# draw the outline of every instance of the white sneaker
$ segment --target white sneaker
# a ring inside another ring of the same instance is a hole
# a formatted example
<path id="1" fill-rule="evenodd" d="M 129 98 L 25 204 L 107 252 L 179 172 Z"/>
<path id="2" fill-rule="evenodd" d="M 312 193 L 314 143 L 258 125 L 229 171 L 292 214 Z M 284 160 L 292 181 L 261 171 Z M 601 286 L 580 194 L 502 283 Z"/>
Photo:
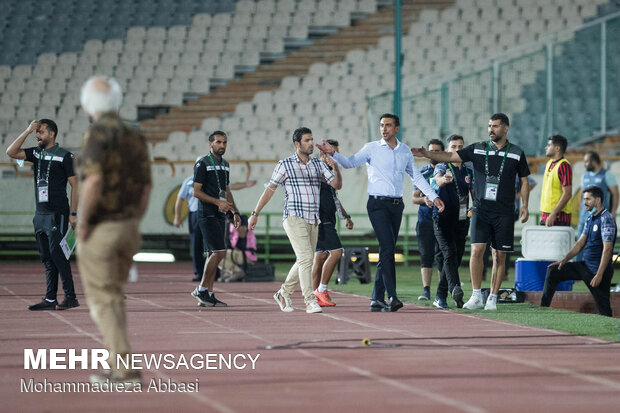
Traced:
<path id="1" fill-rule="evenodd" d="M 323 311 L 317 302 L 310 302 L 306 307 L 306 312 L 309 313 L 320 313 Z"/>
<path id="2" fill-rule="evenodd" d="M 486 302 L 486 304 L 484 308 L 485 310 L 496 311 L 497 309 L 497 297 L 493 297 L 489 296 Z"/>
<path id="3" fill-rule="evenodd" d="M 292 306 L 292 301 L 290 298 L 286 297 L 282 294 L 281 290 L 278 290 L 274 295 L 273 297 L 276 302 L 279 306 L 282 312 L 290 312 L 294 311 L 293 307 Z"/>
<path id="4" fill-rule="evenodd" d="M 470 299 L 463 306 L 464 309 L 468 309 L 472 310 L 477 309 L 484 307 L 484 303 L 483 303 L 481 295 L 477 295 L 475 294 L 470 297 Z"/>

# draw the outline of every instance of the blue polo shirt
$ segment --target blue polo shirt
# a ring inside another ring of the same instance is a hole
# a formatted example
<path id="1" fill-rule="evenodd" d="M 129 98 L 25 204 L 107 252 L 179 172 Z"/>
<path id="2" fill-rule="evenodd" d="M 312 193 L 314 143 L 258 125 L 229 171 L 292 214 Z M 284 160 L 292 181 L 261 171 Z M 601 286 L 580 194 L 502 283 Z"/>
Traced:
<path id="1" fill-rule="evenodd" d="M 583 260 L 590 271 L 595 275 L 598 270 L 603 250 L 603 242 L 612 242 L 612 249 L 616 239 L 617 231 L 615 220 L 611 213 L 605 208 L 599 215 L 589 215 L 584 226 L 583 234 L 587 236 L 586 243 L 583 249 Z"/>
<path id="2" fill-rule="evenodd" d="M 432 208 L 430 208 L 425 204 L 421 204 L 423 205 L 419 205 L 418 216 L 418 222 L 432 222 Z M 429 164 L 420 169 L 420 172 L 427 182 L 431 183 L 433 176 L 434 167 L 430 164 Z M 421 189 L 416 186 L 413 187 L 414 191 Z"/>

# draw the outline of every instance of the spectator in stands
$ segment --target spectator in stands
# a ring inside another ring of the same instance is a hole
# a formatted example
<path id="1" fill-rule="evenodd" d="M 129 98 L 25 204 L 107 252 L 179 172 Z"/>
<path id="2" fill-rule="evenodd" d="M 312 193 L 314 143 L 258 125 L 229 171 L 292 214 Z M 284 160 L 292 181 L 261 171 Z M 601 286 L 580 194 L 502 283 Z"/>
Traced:
<path id="1" fill-rule="evenodd" d="M 404 207 L 403 198 L 403 177 L 406 172 L 416 186 L 443 212 L 444 204 L 417 169 L 408 147 L 396 138 L 400 125 L 398 116 L 393 114 L 383 114 L 380 118 L 380 128 L 382 139 L 368 143 L 352 157 L 346 157 L 335 151 L 334 147 L 325 141 L 322 145 L 318 145 L 320 150 L 332 156 L 334 160 L 345 168 L 355 168 L 367 163 L 369 199 L 367 205 L 368 214 L 379 243 L 379 259 L 370 308 L 372 312 L 396 311 L 404 306 L 398 298 L 396 288 L 395 250 Z M 389 304 L 385 302 L 386 290 L 389 300 Z"/>
<path id="2" fill-rule="evenodd" d="M 433 228 L 433 203 L 424 195 L 420 189 L 415 186 L 412 194 L 413 204 L 419 205 L 418 214 L 418 219 L 416 225 L 416 233 L 420 255 L 421 269 L 421 275 L 423 286 L 423 291 L 417 300 L 430 300 L 430 289 L 432 277 L 433 261 L 435 261 L 435 255 L 438 248 Z M 431 184 L 436 163 L 432 162 L 419 170 L 422 176 Z M 433 152 L 444 151 L 445 147 L 442 141 L 438 139 L 431 139 L 428 144 L 428 150 Z M 442 263 L 437 263 L 440 272 L 441 268 Z"/>
<path id="3" fill-rule="evenodd" d="M 115 79 L 97 75 L 86 82 L 81 90 L 81 103 L 84 111 L 94 122 L 85 134 L 77 161 L 80 183 L 80 212 L 78 216 L 78 263 L 91 316 L 99 328 L 109 352 L 109 364 L 112 370 L 91 376 L 91 382 L 103 383 L 109 380 L 113 382 L 137 383 L 141 381 L 140 370 L 128 369 L 116 361 L 118 356 L 130 361 L 131 351 L 127 333 L 123 287 L 128 278 L 133 256 L 139 250 L 141 243 L 139 224 L 146 210 L 152 186 L 147 142 L 144 136 L 124 123 L 118 115 L 122 100 L 122 89 Z"/>
<path id="4" fill-rule="evenodd" d="M 46 269 L 46 295 L 40 303 L 29 306 L 29 310 L 63 310 L 80 306 L 75 293 L 70 263 L 59 244 L 67 233 L 69 224 L 72 228 L 76 227 L 78 198 L 77 191 L 77 179 L 74 173 L 72 153 L 60 147 L 56 142 L 58 131 L 56 123 L 50 119 L 32 120 L 28 127 L 10 144 L 6 151 L 8 156 L 15 159 L 33 162 L 36 209 L 33 221 L 36 240 L 41 259 Z M 21 148 L 25 140 L 32 132 L 36 132 L 37 147 Z M 59 305 L 57 301 L 58 280 L 60 274 L 65 298 Z M 69 204 L 66 193 L 67 181 L 71 186 L 71 199 Z"/>
<path id="5" fill-rule="evenodd" d="M 194 169 L 193 195 L 200 201 L 198 211 L 199 224 L 203 239 L 204 252 L 208 257 L 205 264 L 200 285 L 193 290 L 191 294 L 201 304 L 208 306 L 227 306 L 227 304 L 217 299 L 213 292 L 213 286 L 219 262 L 226 256 L 225 227 L 227 214 L 229 219 L 233 219 L 235 227 L 239 227 L 241 220 L 231 192 L 229 175 L 230 171 L 229 163 L 223 158 L 227 145 L 227 135 L 221 131 L 214 131 L 209 137 L 210 153 L 196 162 Z"/>
<path id="6" fill-rule="evenodd" d="M 496 310 L 497 296 L 503 278 L 497 274 L 504 274 L 506 252 L 512 252 L 514 241 L 514 229 L 513 212 L 515 196 L 514 191 L 514 179 L 518 175 L 521 181 L 521 196 L 522 204 L 520 214 L 523 223 L 528 219 L 529 184 L 527 177 L 530 173 L 525 154 L 522 149 L 508 141 L 506 137 L 509 127 L 509 119 L 504 113 L 497 113 L 492 115 L 488 125 L 489 140 L 472 144 L 458 152 L 430 152 L 422 148 L 413 148 L 412 152 L 417 156 L 423 156 L 439 162 L 472 162 L 474 171 L 474 204 L 472 221 L 470 269 L 473 293 L 468 302 L 463 307 L 469 309 L 485 308 L 485 310 Z M 485 305 L 482 299 L 481 284 L 484 250 L 491 239 L 494 260 L 490 294 Z"/>
<path id="7" fill-rule="evenodd" d="M 192 281 L 196 282 L 201 281 L 204 268 L 205 260 L 203 252 L 203 236 L 198 223 L 198 199 L 193 196 L 193 175 L 185 178 L 180 187 L 174 209 L 175 214 L 173 223 L 175 227 L 179 228 L 182 224 L 181 216 L 184 202 L 188 203 L 188 221 L 190 245 L 192 256 L 194 275 Z"/>
<path id="8" fill-rule="evenodd" d="M 618 205 L 619 195 L 618 185 L 615 177 L 610 171 L 604 168 L 598 153 L 591 151 L 587 151 L 584 156 L 584 165 L 586 170 L 582 176 L 579 196 L 581 203 L 578 228 L 577 229 L 578 234 L 581 234 L 589 214 L 581 193 L 581 189 L 594 186 L 600 187 L 604 195 L 602 205 L 615 217 Z"/>
<path id="9" fill-rule="evenodd" d="M 567 142 L 566 138 L 560 135 L 554 135 L 548 139 L 548 143 L 546 147 L 546 156 L 550 158 L 545 167 L 540 205 L 541 216 L 540 225 L 553 226 L 570 226 L 571 222 L 571 218 L 572 206 L 569 201 L 572 195 L 572 169 L 569 161 L 564 156 L 567 146 Z"/>
<path id="10" fill-rule="evenodd" d="M 313 271 L 312 276 L 314 293 L 317 298 L 318 303 L 321 307 L 336 306 L 328 292 L 328 284 L 341 258 L 343 249 L 336 228 L 336 213 L 338 213 L 340 220 L 346 220 L 346 228 L 350 230 L 353 229 L 354 224 L 351 218 L 342 206 L 334 188 L 324 182 L 321 182 L 320 202 L 319 213 L 320 220 L 317 244 L 314 258 Z M 330 161 L 329 156 L 321 152 L 321 159 L 329 166 Z M 326 141 L 338 151 L 338 141 L 330 139 Z"/>
<path id="11" fill-rule="evenodd" d="M 307 313 L 318 313 L 323 312 L 312 289 L 312 263 L 318 236 L 321 179 L 324 179 L 333 189 L 340 189 L 342 185 L 341 175 L 336 163 L 329 159 L 327 164 L 319 159 L 310 157 L 314 150 L 314 143 L 311 130 L 305 127 L 294 130 L 293 141 L 297 153 L 278 162 L 271 177 L 270 183 L 266 187 L 249 219 L 249 227 L 251 231 L 255 229 L 259 214 L 272 197 L 278 185 L 283 186 L 285 191 L 283 225 L 295 253 L 298 271 L 290 271 L 280 289 L 274 295 L 274 299 L 285 313 L 293 311 L 291 296 L 298 282 L 303 294 Z"/>
<path id="12" fill-rule="evenodd" d="M 613 274 L 612 256 L 617 233 L 615 218 L 603 205 L 604 193 L 601 188 L 593 185 L 582 190 L 584 205 L 589 214 L 584 225 L 584 229 L 575 245 L 562 260 L 550 264 L 547 270 L 543 293 L 540 305 L 546 307 L 550 305 L 558 283 L 567 280 L 584 280 L 594 299 L 600 314 L 611 317 L 612 313 L 610 302 L 610 287 Z M 581 251 L 583 252 L 583 261 L 568 262 Z"/>
<path id="13" fill-rule="evenodd" d="M 468 215 L 469 211 L 469 195 L 472 190 L 473 172 L 470 167 L 458 162 L 451 163 L 438 163 L 434 169 L 434 181 L 431 185 L 438 193 L 445 205 L 445 210 L 441 213 L 434 207 L 432 216 L 434 232 L 443 259 L 443 263 L 435 299 L 433 305 L 439 308 L 448 308 L 447 299 L 447 294 L 450 293 L 458 308 L 463 308 L 463 294 L 458 269 L 461 263 L 470 224 Z M 449 137 L 447 152 L 456 152 L 464 148 L 464 140 L 462 136 L 454 134 Z"/>

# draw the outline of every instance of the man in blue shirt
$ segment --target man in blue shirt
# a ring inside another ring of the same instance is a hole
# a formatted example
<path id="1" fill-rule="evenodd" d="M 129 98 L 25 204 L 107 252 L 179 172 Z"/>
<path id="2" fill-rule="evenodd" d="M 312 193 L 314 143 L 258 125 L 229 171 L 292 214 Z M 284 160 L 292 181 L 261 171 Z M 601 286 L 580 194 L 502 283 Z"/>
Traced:
<path id="1" fill-rule="evenodd" d="M 582 176 L 580 189 L 586 188 L 590 186 L 598 186 L 603 192 L 603 201 L 602 206 L 608 210 L 614 217 L 618 206 L 619 191 L 616 179 L 612 173 L 608 169 L 603 168 L 601 160 L 597 152 L 589 151 L 584 155 L 584 165 L 586 170 Z M 582 200 L 580 209 L 579 222 L 577 230 L 578 234 L 581 234 L 588 215 L 587 209 L 585 207 L 583 197 L 579 194 Z"/>
<path id="2" fill-rule="evenodd" d="M 600 314 L 611 317 L 612 313 L 610 302 L 610 286 L 613 275 L 612 255 L 617 233 L 617 229 L 614 217 L 603 205 L 604 193 L 599 187 L 591 186 L 583 190 L 583 199 L 586 210 L 591 213 L 586 220 L 582 234 L 574 246 L 562 260 L 550 264 L 547 270 L 543 293 L 540 305 L 546 307 L 550 305 L 558 283 L 567 280 L 584 280 L 594 299 Z M 574 257 L 583 249 L 583 261 L 568 262 Z"/>
<path id="3" fill-rule="evenodd" d="M 416 226 L 416 235 L 419 247 L 421 267 L 421 274 L 423 286 L 423 291 L 417 300 L 430 300 L 430 288 L 432 276 L 432 270 L 437 248 L 436 246 L 437 242 L 434 234 L 432 213 L 433 209 L 433 205 L 419 188 L 414 187 L 413 196 L 413 203 L 419 205 L 418 214 L 418 218 Z M 436 163 L 432 161 L 427 165 L 419 170 L 427 182 L 431 183 Z M 445 147 L 442 141 L 438 139 L 431 139 L 428 144 L 428 150 L 432 152 L 439 152 L 444 151 Z M 440 272 L 441 270 L 441 263 L 436 263 Z"/>
<path id="4" fill-rule="evenodd" d="M 396 138 L 399 128 L 399 116 L 392 114 L 385 114 L 380 117 L 380 128 L 382 139 L 368 143 L 352 157 L 346 157 L 335 151 L 334 147 L 325 141 L 317 146 L 321 151 L 331 155 L 336 162 L 345 168 L 354 168 L 366 164 L 368 176 L 368 190 L 369 198 L 367 205 L 368 214 L 379 243 L 379 258 L 370 308 L 371 312 L 395 312 L 403 306 L 396 293 L 395 249 L 404 207 L 403 198 L 403 177 L 406 172 L 411 178 L 415 186 L 419 188 L 439 210 L 443 211 L 444 205 L 425 179 L 416 168 L 410 149 Z M 386 292 L 389 299 L 389 304 L 384 301 Z"/>
<path id="5" fill-rule="evenodd" d="M 192 281 L 197 282 L 201 281 L 205 262 L 203 251 L 203 236 L 198 223 L 198 199 L 193 196 L 193 175 L 185 178 L 180 187 L 175 204 L 175 214 L 173 223 L 175 227 L 179 228 L 182 224 L 182 220 L 181 216 L 184 201 L 187 201 L 189 213 L 188 214 L 188 221 L 190 245 L 192 256 L 194 275 Z"/>

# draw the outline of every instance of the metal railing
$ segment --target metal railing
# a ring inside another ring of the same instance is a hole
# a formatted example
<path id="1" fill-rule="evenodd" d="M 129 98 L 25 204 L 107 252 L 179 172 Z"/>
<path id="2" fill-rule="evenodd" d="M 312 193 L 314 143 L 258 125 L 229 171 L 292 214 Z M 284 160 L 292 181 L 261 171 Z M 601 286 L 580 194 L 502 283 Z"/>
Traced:
<path id="1" fill-rule="evenodd" d="M 532 155 L 544 156 L 544 147 L 549 136 L 559 134 L 566 136 L 570 145 L 579 144 L 600 136 L 617 133 L 620 128 L 620 75 L 617 68 L 620 64 L 620 13 L 615 13 L 588 23 L 577 29 L 553 34 L 537 42 L 517 47 L 491 58 L 484 64 L 434 76 L 403 85 L 401 132 L 408 145 L 422 146 L 431 138 L 441 138 L 453 133 L 462 134 L 468 142 L 485 139 L 489 115 L 496 112 L 506 113 L 512 121 L 508 137 Z M 378 131 L 377 120 L 379 115 L 392 109 L 394 91 L 389 91 L 369 99 L 370 131 Z"/>

